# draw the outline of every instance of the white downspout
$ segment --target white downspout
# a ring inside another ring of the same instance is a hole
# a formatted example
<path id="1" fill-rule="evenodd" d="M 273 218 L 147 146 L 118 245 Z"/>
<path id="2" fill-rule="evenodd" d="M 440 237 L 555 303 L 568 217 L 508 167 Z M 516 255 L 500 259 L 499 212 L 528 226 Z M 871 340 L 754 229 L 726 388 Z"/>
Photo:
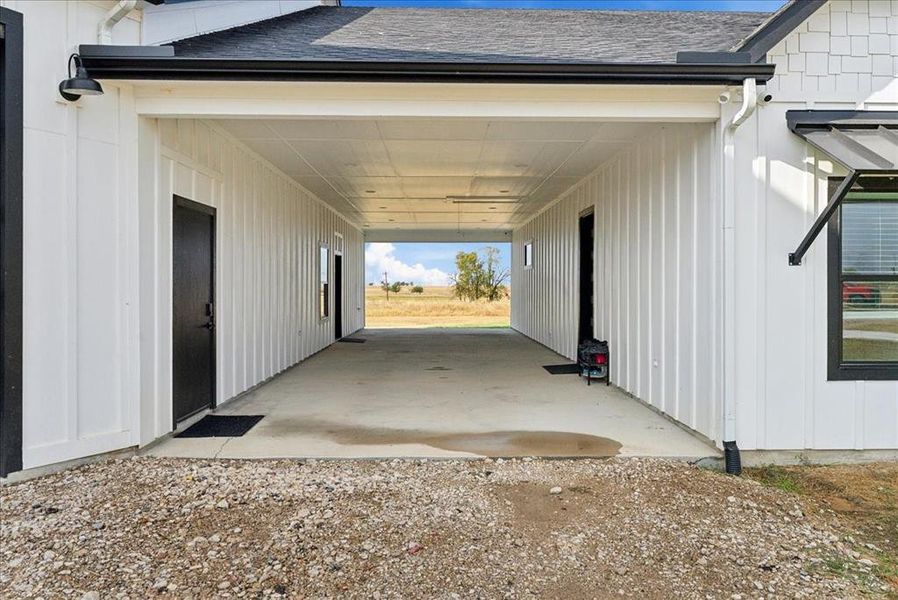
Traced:
<path id="1" fill-rule="evenodd" d="M 100 45 L 108 45 L 112 43 L 112 28 L 132 11 L 135 9 L 138 0 L 120 0 L 117 5 L 110 9 L 99 23 L 97 29 L 97 43 Z"/>
<path id="2" fill-rule="evenodd" d="M 735 130 L 754 113 L 757 105 L 757 87 L 755 78 L 746 78 L 743 83 L 743 95 L 741 107 L 724 129 L 723 168 L 724 190 L 723 239 L 723 282 L 724 286 L 723 329 L 723 369 L 724 373 L 723 436 L 727 473 L 737 474 L 741 473 L 741 460 L 736 442 L 736 407 L 735 364 L 736 358 L 735 335 L 736 324 L 735 307 L 735 292 L 736 288 L 735 273 L 736 254 L 735 241 L 735 205 L 736 199 L 735 164 Z"/>
<path id="3" fill-rule="evenodd" d="M 743 83 L 743 92 L 742 105 L 737 113 L 733 118 L 728 128 L 734 131 L 754 113 L 757 105 L 757 87 L 755 78 L 746 78 Z"/>

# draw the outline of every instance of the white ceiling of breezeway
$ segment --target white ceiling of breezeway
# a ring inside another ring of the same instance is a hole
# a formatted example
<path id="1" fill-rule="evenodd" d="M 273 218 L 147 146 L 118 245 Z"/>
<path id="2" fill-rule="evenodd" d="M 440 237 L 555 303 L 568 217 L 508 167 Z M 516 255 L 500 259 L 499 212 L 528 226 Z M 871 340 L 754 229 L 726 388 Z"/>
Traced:
<path id="1" fill-rule="evenodd" d="M 522 223 L 657 123 L 468 119 L 347 119 L 309 120 L 225 119 L 218 121 L 226 130 L 343 214 L 368 230 L 424 230 L 431 231 L 510 230 Z"/>

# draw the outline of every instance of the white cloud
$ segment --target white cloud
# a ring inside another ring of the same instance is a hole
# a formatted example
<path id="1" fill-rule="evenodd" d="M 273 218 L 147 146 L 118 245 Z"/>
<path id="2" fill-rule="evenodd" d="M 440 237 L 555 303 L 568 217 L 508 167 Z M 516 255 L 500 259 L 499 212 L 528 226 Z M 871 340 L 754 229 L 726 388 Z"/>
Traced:
<path id="1" fill-rule="evenodd" d="M 406 281 L 424 285 L 446 285 L 450 283 L 448 273 L 436 268 L 429 269 L 419 262 L 411 266 L 394 257 L 395 247 L 392 243 L 373 243 L 366 244 L 366 278 L 368 282 L 380 282 L 383 278 L 383 274 L 386 270 L 390 282 L 401 281 Z"/>

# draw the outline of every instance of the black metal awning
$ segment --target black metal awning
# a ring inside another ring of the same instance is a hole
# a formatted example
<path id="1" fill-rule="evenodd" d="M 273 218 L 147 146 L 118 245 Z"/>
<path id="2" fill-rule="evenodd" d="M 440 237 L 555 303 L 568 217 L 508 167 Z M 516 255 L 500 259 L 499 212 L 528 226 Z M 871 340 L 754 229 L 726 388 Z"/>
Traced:
<path id="1" fill-rule="evenodd" d="M 789 265 L 800 265 L 803 257 L 857 180 L 861 175 L 898 175 L 898 111 L 838 111 L 816 110 L 787 110 L 787 122 L 791 131 L 847 168 L 848 173 L 795 251 L 789 254 Z"/>

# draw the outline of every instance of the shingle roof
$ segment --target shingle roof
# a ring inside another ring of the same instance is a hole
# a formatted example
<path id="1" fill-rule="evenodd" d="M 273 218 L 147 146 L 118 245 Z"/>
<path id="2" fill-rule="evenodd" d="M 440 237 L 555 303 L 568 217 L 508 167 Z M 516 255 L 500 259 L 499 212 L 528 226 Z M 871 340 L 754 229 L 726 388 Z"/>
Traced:
<path id="1" fill-rule="evenodd" d="M 768 13 L 728 12 L 584 11 L 544 10 L 450 9 L 329 7 L 322 6 L 227 30 L 174 42 L 176 56 L 196 58 L 374 61 L 392 62 L 537 63 L 601 62 L 674 63 L 678 51 L 726 51 L 750 34 L 768 17 Z"/>

